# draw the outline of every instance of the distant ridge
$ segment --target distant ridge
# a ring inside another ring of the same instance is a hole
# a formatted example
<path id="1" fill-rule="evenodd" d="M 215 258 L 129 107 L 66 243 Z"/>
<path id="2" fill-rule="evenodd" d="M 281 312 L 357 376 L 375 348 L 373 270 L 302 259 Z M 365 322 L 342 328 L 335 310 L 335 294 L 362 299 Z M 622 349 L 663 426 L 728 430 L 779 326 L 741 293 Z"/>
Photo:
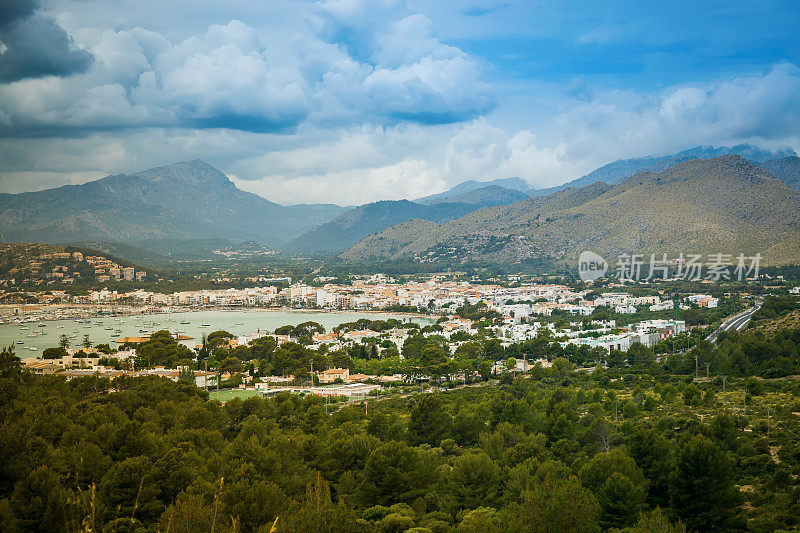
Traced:
<path id="1" fill-rule="evenodd" d="M 420 204 L 406 200 L 397 201 L 380 201 L 359 206 L 341 215 L 335 219 L 311 230 L 296 238 L 285 246 L 287 250 L 295 252 L 305 252 L 326 254 L 342 252 L 369 235 L 413 219 L 419 219 L 437 223 L 447 222 L 480 208 L 480 205 L 460 203 L 444 203 L 429 205 Z"/>
<path id="2" fill-rule="evenodd" d="M 533 190 L 520 178 L 495 179 L 490 181 L 465 181 L 444 192 L 411 201 L 381 201 L 350 208 L 329 204 L 283 206 L 239 189 L 220 171 L 200 160 L 187 161 L 128 175 L 120 174 L 81 184 L 22 194 L 0 194 L 0 231 L 4 240 L 12 242 L 34 241 L 52 243 L 102 242 L 109 251 L 117 248 L 141 261 L 154 252 L 152 259 L 161 261 L 173 255 L 163 250 L 181 249 L 181 257 L 201 257 L 211 253 L 208 243 L 253 241 L 261 245 L 302 253 L 321 254 L 341 253 L 367 237 L 412 219 L 444 224 L 481 209 L 515 205 L 530 206 L 529 198 L 547 198 L 555 193 L 598 183 L 618 185 L 637 172 L 660 172 L 689 161 L 733 153 L 761 167 L 795 189 L 800 189 L 800 158 L 789 148 L 770 152 L 743 143 L 732 147 L 697 147 L 674 154 L 615 161 L 571 182 L 550 189 Z M 774 250 L 785 257 L 795 247 L 788 241 Z"/>
<path id="3" fill-rule="evenodd" d="M 483 181 L 469 180 L 460 183 L 448 190 L 441 193 L 431 195 L 414 200 L 416 203 L 427 204 L 441 203 L 448 200 L 453 201 L 455 197 L 463 196 L 474 191 L 491 188 L 494 190 L 501 188 L 506 190 L 524 192 L 530 189 L 530 185 L 525 181 L 519 178 L 506 178 L 504 179 L 496 179 L 489 181 Z"/>
<path id="4" fill-rule="evenodd" d="M 763 168 L 771 174 L 796 190 L 800 190 L 800 157 L 796 156 L 790 156 L 763 162 L 759 166 Z"/>
<path id="5" fill-rule="evenodd" d="M 649 156 L 615 161 L 607 164 L 581 177 L 556 187 L 544 189 L 533 189 L 528 191 L 528 195 L 535 196 L 545 195 L 569 187 L 582 187 L 600 181 L 610 184 L 617 184 L 639 172 L 646 171 L 656 172 L 665 170 L 679 163 L 695 159 L 710 159 L 727 155 L 738 155 L 752 163 L 759 164 L 774 159 L 798 155 L 790 148 L 785 148 L 775 151 L 767 151 L 748 144 L 741 144 L 730 147 L 723 147 L 697 146 L 674 154 L 658 156 Z"/>

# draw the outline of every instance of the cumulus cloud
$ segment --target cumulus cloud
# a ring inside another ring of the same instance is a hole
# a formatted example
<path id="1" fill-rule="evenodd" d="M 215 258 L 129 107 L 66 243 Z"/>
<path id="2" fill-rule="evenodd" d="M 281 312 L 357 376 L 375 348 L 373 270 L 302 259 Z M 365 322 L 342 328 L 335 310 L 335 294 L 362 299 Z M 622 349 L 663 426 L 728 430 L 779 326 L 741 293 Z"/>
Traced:
<path id="1" fill-rule="evenodd" d="M 271 67 L 267 51 L 258 38 L 254 29 L 239 21 L 235 20 L 226 25 L 213 25 L 202 38 L 192 38 L 157 56 L 153 64 L 153 70 L 142 74 L 139 86 L 134 89 L 133 98 L 170 112 L 178 121 L 205 127 L 224 127 L 248 131 L 273 131 L 296 125 L 308 113 L 308 101 L 304 84 L 296 72 L 281 72 Z"/>
<path id="2" fill-rule="evenodd" d="M 376 41 L 379 37 L 380 32 L 396 21 L 409 15 L 407 5 L 401 0 L 328 0 L 318 3 L 307 15 L 315 35 L 326 41 L 342 47 L 347 54 L 355 60 L 366 63 L 375 60 Z"/>
<path id="3" fill-rule="evenodd" d="M 565 145 L 545 138 L 540 138 L 528 129 L 510 133 L 481 119 L 464 126 L 448 142 L 443 167 L 443 173 L 450 182 L 453 178 L 483 180 L 501 178 L 520 177 L 535 187 L 547 187 L 553 185 L 567 177 L 577 177 L 583 169 L 584 162 L 566 159 Z"/>
<path id="4" fill-rule="evenodd" d="M 667 89 L 657 94 L 639 94 L 629 91 L 615 91 L 596 95 L 591 100 L 578 102 L 561 112 L 557 120 L 556 137 L 570 141 L 566 158 L 573 160 L 584 158 L 593 153 L 603 155 L 607 161 L 619 158 L 671 152 L 700 144 L 729 144 L 743 142 L 762 144 L 768 139 L 774 144 L 792 145 L 797 142 L 800 120 L 800 67 L 789 64 L 777 64 L 764 74 L 738 77 L 702 85 L 685 85 Z"/>
<path id="5" fill-rule="evenodd" d="M 46 76 L 64 76 L 85 71 L 92 62 L 92 55 L 85 50 L 78 48 L 64 30 L 52 19 L 39 14 L 40 0 L 5 0 L 0 8 L 0 82 L 6 82 Z"/>
<path id="6" fill-rule="evenodd" d="M 482 83 L 479 65 L 463 52 L 436 39 L 431 21 L 394 2 L 331 2 L 317 6 L 304 30 L 296 33 L 291 51 L 287 55 L 278 42 L 263 42 L 264 34 L 239 20 L 209 26 L 206 32 L 173 43 L 160 33 L 141 28 L 105 30 L 97 38 L 86 32 L 88 52 L 96 60 L 85 74 L 57 80 L 27 79 L 0 86 L 0 113 L 9 119 L 0 133 L 19 135 L 61 135 L 69 128 L 73 133 L 113 128 L 164 127 L 221 128 L 255 132 L 288 132 L 307 121 L 339 127 L 365 123 L 390 124 L 409 122 L 441 124 L 467 120 L 486 112 L 494 104 L 488 85 Z M 366 24 L 351 33 L 371 51 L 367 57 L 359 46 L 327 41 L 332 32 L 347 33 L 352 29 L 344 21 L 362 21 L 369 12 L 379 13 L 377 24 Z M 62 56 L 37 53 L 45 61 L 56 60 L 67 69 L 73 69 Z M 24 14 L 16 16 L 25 22 L 41 20 Z"/>
<path id="7" fill-rule="evenodd" d="M 260 42 L 254 30 L 240 21 L 233 21 L 226 25 L 214 25 L 203 35 L 190 38 L 173 45 L 162 36 L 142 29 L 105 31 L 91 49 L 97 60 L 86 74 L 65 79 L 25 80 L 0 87 L 0 105 L 12 124 L 5 131 L 19 134 L 28 129 L 37 134 L 46 134 L 49 127 L 54 134 L 62 134 L 64 129 L 93 130 L 150 126 L 165 127 L 224 127 L 247 131 L 272 131 L 294 126 L 306 115 L 308 103 L 301 78 L 292 72 L 284 73 L 270 67 L 265 48 Z"/>
<path id="8" fill-rule="evenodd" d="M 559 103 L 551 119 L 526 128 L 508 128 L 489 116 L 454 124 L 428 125 L 408 122 L 395 125 L 367 124 L 331 127 L 306 122 L 290 134 L 256 134 L 226 129 L 144 129 L 129 133 L 113 132 L 96 133 L 84 138 L 23 140 L 3 140 L 0 149 L 6 172 L 0 188 L 17 190 L 7 184 L 13 176 L 33 180 L 32 168 L 40 172 L 42 184 L 52 184 L 57 172 L 64 172 L 65 180 L 74 180 L 76 169 L 85 169 L 85 177 L 136 170 L 200 156 L 234 177 L 239 187 L 283 203 L 333 202 L 348 205 L 384 199 L 415 198 L 446 189 L 463 180 L 520 177 L 539 189 L 577 178 L 614 159 L 678 151 L 699 144 L 723 145 L 744 142 L 775 148 L 788 145 L 800 151 L 800 112 L 796 95 L 800 89 L 800 68 L 782 63 L 761 74 L 701 85 L 681 85 L 648 96 L 627 91 L 594 92 L 590 98 L 574 98 Z M 100 121 L 103 111 L 98 102 L 123 98 L 122 91 L 105 88 L 106 94 L 87 95 L 86 104 Z M 59 98 L 54 79 L 46 98 Z"/>
<path id="9" fill-rule="evenodd" d="M 447 140 L 461 125 L 424 126 L 416 124 L 404 124 L 389 128 L 380 126 L 358 126 L 334 132 L 300 131 L 293 146 L 276 147 L 266 153 L 238 160 L 230 169 L 240 187 L 283 203 L 300 202 L 334 202 L 346 205 L 385 199 L 417 198 L 426 195 L 428 190 L 444 188 L 447 182 L 443 177 L 441 159 Z M 314 142 L 306 142 L 313 137 Z"/>
<path id="10" fill-rule="evenodd" d="M 20 20 L 31 16 L 38 6 L 36 0 L 6 0 L 0 7 L 0 29 L 4 29 Z"/>
<path id="11" fill-rule="evenodd" d="M 369 168 L 364 170 L 350 169 L 337 172 L 327 172 L 323 175 L 313 175 L 269 181 L 234 180 L 241 188 L 284 203 L 337 203 L 341 205 L 356 205 L 381 200 L 413 199 L 425 196 L 431 191 L 431 185 L 444 184 L 438 169 L 432 168 L 428 161 L 407 157 L 395 163 Z"/>
<path id="12" fill-rule="evenodd" d="M 388 0 L 374 2 L 366 0 L 333 0 L 319 5 L 312 19 L 319 35 L 347 52 L 347 56 L 331 62 L 332 68 L 320 76 L 320 87 L 348 108 L 357 109 L 365 116 L 382 117 L 386 122 L 411 121 L 426 124 L 445 124 L 469 120 L 490 110 L 496 104 L 493 92 L 487 83 L 482 82 L 479 63 L 456 47 L 450 46 L 436 38 L 432 21 L 423 14 L 409 13 L 403 2 Z"/>
<path id="13" fill-rule="evenodd" d="M 477 59 L 475 43 L 460 47 L 441 36 L 441 17 L 420 13 L 401 0 L 330 0 L 303 5 L 304 15 L 276 23 L 232 20 L 233 15 L 201 17 L 203 23 L 182 20 L 179 32 L 164 30 L 170 25 L 148 26 L 146 16 L 127 27 L 123 21 L 85 26 L 90 2 L 47 4 L 67 6 L 56 19 L 32 0 L 9 0 L 0 5 L 0 32 L 39 20 L 52 24 L 64 35 L 59 50 L 80 51 L 91 60 L 83 70 L 65 75 L 36 75 L 0 82 L 0 191 L 19 191 L 79 181 L 119 172 L 130 172 L 186 159 L 203 158 L 232 176 L 239 186 L 279 202 L 333 202 L 351 204 L 384 199 L 415 198 L 445 189 L 463 180 L 520 177 L 537 187 L 548 187 L 578 177 L 614 159 L 678 151 L 694 145 L 750 142 L 769 147 L 788 145 L 800 150 L 800 68 L 783 62 L 736 77 L 720 74 L 717 81 L 676 83 L 667 87 L 627 88 L 625 83 L 605 85 L 590 74 L 567 81 L 523 79 Z M 599 23 L 571 36 L 587 46 L 571 43 L 570 53 L 627 39 L 628 25 Z M 504 11 L 488 17 L 481 6 L 469 18 L 499 19 Z M 450 10 L 458 16 L 464 21 L 462 6 Z M 130 4 L 119 8 L 130 14 Z"/>

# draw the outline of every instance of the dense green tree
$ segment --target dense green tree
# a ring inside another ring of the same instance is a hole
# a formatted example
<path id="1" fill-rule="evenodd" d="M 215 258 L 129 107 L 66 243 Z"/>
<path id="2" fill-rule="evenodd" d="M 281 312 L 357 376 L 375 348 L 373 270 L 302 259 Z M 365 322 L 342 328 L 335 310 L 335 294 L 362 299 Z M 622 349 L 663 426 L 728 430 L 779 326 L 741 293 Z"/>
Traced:
<path id="1" fill-rule="evenodd" d="M 619 350 L 612 349 L 606 357 L 606 362 L 609 368 L 621 368 L 625 366 L 627 362 L 627 357 L 626 353 Z"/>
<path id="2" fill-rule="evenodd" d="M 14 521 L 13 527 L 21 531 L 57 531 L 65 529 L 68 510 L 68 494 L 62 485 L 62 479 L 46 465 L 42 465 L 29 473 L 26 478 L 17 484 L 10 498 Z"/>
<path id="3" fill-rule="evenodd" d="M 307 348 L 300 344 L 293 342 L 285 342 L 276 348 L 272 358 L 272 372 L 277 375 L 304 374 L 310 370 L 311 362 L 320 359 L 320 355 L 316 352 Z M 320 361 L 315 367 L 319 370 L 324 370 L 324 361 Z"/>
<path id="4" fill-rule="evenodd" d="M 628 365 L 635 365 L 647 367 L 654 363 L 656 359 L 655 355 L 652 349 L 643 345 L 643 344 L 636 342 L 629 347 L 627 352 L 628 356 Z"/>
<path id="5" fill-rule="evenodd" d="M 608 453 L 600 453 L 594 456 L 581 470 L 581 479 L 584 485 L 594 493 L 601 505 L 601 524 L 604 528 L 617 527 L 632 525 L 644 505 L 647 494 L 648 483 L 643 474 L 633 459 L 620 449 L 616 449 Z"/>
<path id="6" fill-rule="evenodd" d="M 477 359 L 482 357 L 483 353 L 483 345 L 478 341 L 470 340 L 458 346 L 455 351 L 455 355 L 464 357 L 466 359 Z"/>
<path id="7" fill-rule="evenodd" d="M 499 513 L 493 508 L 483 506 L 472 510 L 465 514 L 458 526 L 456 530 L 459 533 L 482 533 L 490 531 L 501 531 L 503 528 L 503 520 Z"/>
<path id="8" fill-rule="evenodd" d="M 505 355 L 505 350 L 503 347 L 502 342 L 498 339 L 485 339 L 483 342 L 482 357 L 493 362 L 502 360 Z"/>
<path id="9" fill-rule="evenodd" d="M 137 360 L 137 365 L 152 366 L 164 366 L 173 368 L 179 364 L 184 364 L 189 362 L 194 359 L 194 355 L 189 348 L 179 344 L 169 331 L 165 330 L 161 330 L 154 333 L 147 342 L 139 344 L 136 348 Z"/>
<path id="10" fill-rule="evenodd" d="M 224 485 L 221 500 L 224 505 L 226 515 L 234 517 L 240 531 L 250 532 L 259 530 L 262 526 L 272 524 L 284 509 L 287 502 L 286 496 L 277 484 L 260 480 L 254 481 L 242 478 Z"/>
<path id="11" fill-rule="evenodd" d="M 706 437 L 697 434 L 683 444 L 676 458 L 676 467 L 670 478 L 670 503 L 675 513 L 683 520 L 690 529 L 708 531 L 722 531 L 731 528 L 733 522 L 735 507 L 740 501 L 731 476 L 733 471 L 731 462 L 723 450 Z"/>
<path id="12" fill-rule="evenodd" d="M 626 442 L 626 448 L 628 452 L 642 470 L 649 483 L 648 501 L 652 504 L 664 506 L 669 505 L 669 476 L 674 466 L 673 447 L 669 440 L 659 432 L 651 428 L 638 428 Z"/>
<path id="13" fill-rule="evenodd" d="M 418 361 L 418 370 L 420 374 L 436 378 L 449 373 L 451 369 L 447 349 L 441 346 L 432 344 L 428 344 L 422 348 Z"/>
<path id="14" fill-rule="evenodd" d="M 305 503 L 301 506 L 295 506 L 291 513 L 286 513 L 275 525 L 277 531 L 281 532 L 306 531 L 317 531 L 321 533 L 343 533 L 358 531 L 355 518 L 350 510 L 341 502 L 337 505 L 332 502 L 330 488 L 327 481 L 318 475 L 316 481 L 310 482 L 306 488 Z"/>
<path id="15" fill-rule="evenodd" d="M 231 356 L 227 357 L 219 363 L 218 368 L 219 372 L 226 373 L 230 373 L 241 372 L 243 368 L 241 361 L 235 357 Z"/>
<path id="16" fill-rule="evenodd" d="M 217 529 L 221 531 L 230 530 L 223 524 L 224 517 L 217 516 L 218 508 L 214 502 L 207 502 L 203 494 L 185 493 L 180 494 L 177 500 L 165 510 L 160 519 L 160 528 L 164 531 L 172 531 L 176 533 L 205 533 Z"/>
<path id="17" fill-rule="evenodd" d="M 562 357 L 558 357 L 553 360 L 551 369 L 554 377 L 560 381 L 565 379 L 574 369 L 574 365 L 570 361 Z"/>
<path id="18" fill-rule="evenodd" d="M 479 414 L 473 410 L 463 407 L 453 418 L 451 428 L 451 433 L 452 437 L 459 445 L 464 446 L 471 445 L 477 443 L 480 433 L 484 430 L 486 426 L 485 422 Z"/>
<path id="19" fill-rule="evenodd" d="M 65 348 L 59 347 L 51 347 L 43 350 L 42 355 L 42 359 L 59 359 L 65 356 L 69 355 Z"/>
<path id="20" fill-rule="evenodd" d="M 277 346 L 277 342 L 273 336 L 264 336 L 253 340 L 249 344 L 251 352 L 253 358 L 261 360 L 262 359 L 269 360 Z"/>
<path id="21" fill-rule="evenodd" d="M 394 503 L 410 503 L 422 496 L 431 489 L 431 485 L 437 480 L 437 472 L 430 463 L 430 458 L 426 455 L 402 442 L 394 442 L 390 441 L 376 448 L 370 455 L 364 467 L 364 479 L 359 489 L 362 501 L 369 505 L 390 505 Z"/>
<path id="22" fill-rule="evenodd" d="M 666 515 L 659 506 L 651 511 L 640 514 L 636 523 L 633 527 L 622 529 L 623 533 L 686 533 L 686 526 L 680 521 L 674 524 L 670 521 Z"/>
<path id="23" fill-rule="evenodd" d="M 449 437 L 451 422 L 451 417 L 443 408 L 442 400 L 436 395 L 424 395 L 419 397 L 411 411 L 408 429 L 412 443 L 418 444 L 425 443 L 436 446 L 445 438 Z"/>
<path id="24" fill-rule="evenodd" d="M 467 453 L 455 459 L 452 469 L 449 474 L 450 493 L 455 499 L 459 506 L 465 509 L 476 509 L 482 506 L 493 506 L 498 502 L 500 487 L 500 468 L 486 453 Z"/>
<path id="25" fill-rule="evenodd" d="M 188 380 L 173 382 L 159 376 L 119 378 L 38 376 L 26 371 L 10 348 L 0 352 L 0 530 L 187 531 L 283 531 L 332 530 L 440 532 L 453 531 L 651 531 L 718 530 L 789 531 L 796 528 L 800 502 L 792 477 L 800 463 L 800 448 L 794 443 L 797 384 L 791 379 L 744 380 L 733 374 L 726 381 L 726 409 L 722 410 L 722 380 L 712 375 L 722 367 L 748 375 L 793 371 L 800 329 L 741 331 L 726 335 L 708 350 L 711 381 L 694 380 L 694 358 L 679 350 L 675 357 L 650 366 L 624 360 L 621 366 L 574 372 L 571 366 L 592 356 L 575 347 L 562 348 L 551 334 L 505 348 L 505 355 L 550 358 L 557 370 L 535 367 L 525 376 L 496 380 L 488 358 L 444 354 L 448 393 L 432 392 L 432 383 L 395 383 L 368 405 L 282 393 L 272 398 L 231 399 L 222 405 Z M 347 350 L 317 350 L 298 342 L 276 346 L 271 336 L 242 347 L 220 347 L 208 358 L 211 365 L 225 367 L 228 357 L 257 372 L 273 372 L 273 366 L 307 381 L 312 360 L 316 371 L 334 365 L 383 375 L 416 373 L 427 355 L 440 362 L 447 340 L 435 333 L 427 337 L 413 333 L 416 359 L 374 358 L 371 349 L 384 346 L 380 337 L 360 343 L 365 355 L 353 360 Z M 176 343 L 169 334 L 159 332 L 149 347 L 151 357 L 168 360 Z M 360 322 L 352 328 L 385 331 L 382 325 Z M 490 330 L 485 328 L 476 343 L 480 355 Z M 688 339 L 703 350 L 702 336 L 694 330 Z M 191 358 L 176 364 L 197 365 Z"/>
<path id="26" fill-rule="evenodd" d="M 532 490 L 524 493 L 522 503 L 518 506 L 509 508 L 508 530 L 541 533 L 590 533 L 599 532 L 600 505 L 590 491 L 583 487 L 577 477 L 571 476 L 566 479 L 556 479 L 548 476 L 542 481 L 535 484 Z"/>
<path id="27" fill-rule="evenodd" d="M 209 348 L 213 349 L 217 348 L 223 344 L 227 344 L 230 340 L 234 338 L 233 334 L 224 330 L 218 330 L 208 334 L 206 338 Z"/>
<path id="28" fill-rule="evenodd" d="M 131 457 L 115 464 L 104 477 L 101 483 L 101 489 L 109 508 L 107 518 L 153 519 L 159 516 L 163 511 L 163 505 L 158 498 L 161 489 L 156 482 L 156 472 L 148 457 L 143 456 Z"/>

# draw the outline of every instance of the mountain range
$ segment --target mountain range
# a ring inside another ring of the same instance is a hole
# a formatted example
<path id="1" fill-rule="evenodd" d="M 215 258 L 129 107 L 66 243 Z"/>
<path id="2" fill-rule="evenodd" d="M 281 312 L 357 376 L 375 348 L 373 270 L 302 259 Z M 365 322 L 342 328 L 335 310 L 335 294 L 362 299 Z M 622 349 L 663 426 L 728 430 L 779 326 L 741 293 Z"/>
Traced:
<path id="1" fill-rule="evenodd" d="M 579 188 L 598 182 L 617 184 L 640 170 L 658 171 L 669 168 L 680 162 L 696 159 L 705 159 L 722 155 L 739 155 L 754 163 L 771 164 L 777 169 L 778 163 L 798 159 L 790 148 L 772 152 L 762 150 L 747 144 L 730 147 L 697 147 L 667 156 L 652 156 L 635 159 L 617 161 L 562 186 L 541 190 L 531 189 L 529 184 L 520 178 L 496 179 L 484 182 L 472 180 L 465 181 L 444 192 L 409 201 L 381 201 L 363 205 L 341 215 L 332 221 L 310 230 L 294 239 L 286 246 L 288 250 L 307 253 L 329 254 L 342 252 L 368 236 L 396 225 L 415 220 L 409 227 L 418 229 L 423 226 L 418 221 L 441 223 L 487 207 L 510 205 L 531 197 L 544 197 L 568 188 Z M 794 186 L 800 184 L 800 173 L 797 168 L 789 163 L 781 163 L 781 178 Z"/>
<path id="2" fill-rule="evenodd" d="M 486 207 L 515 203 L 529 197 L 525 193 L 515 189 L 508 189 L 495 182 L 524 181 L 513 179 L 511 180 L 496 180 L 486 187 L 480 187 L 481 182 L 471 182 L 465 187 L 458 186 L 440 195 L 414 201 L 404 200 L 375 202 L 356 207 L 332 220 L 308 231 L 292 240 L 283 248 L 295 252 L 323 254 L 339 253 L 349 248 L 365 237 L 395 225 L 414 219 L 420 219 L 437 223 L 443 223 Z"/>
<path id="3" fill-rule="evenodd" d="M 660 172 L 641 172 L 615 185 L 597 181 L 585 187 L 569 187 L 546 196 L 533 197 L 514 204 L 483 209 L 444 224 L 435 225 L 414 221 L 371 235 L 341 255 L 348 261 L 371 262 L 402 259 L 429 262 L 508 264 L 561 264 L 574 262 L 582 250 L 593 250 L 610 259 L 623 252 L 650 253 L 765 253 L 765 261 L 800 259 L 796 253 L 800 226 L 800 193 L 759 167 L 736 155 L 710 159 L 694 159 L 679 163 Z"/>
<path id="4" fill-rule="evenodd" d="M 800 157 L 796 156 L 789 156 L 778 159 L 771 160 L 764 162 L 759 165 L 768 172 L 794 189 L 800 190 Z"/>
<path id="5" fill-rule="evenodd" d="M 365 261 L 428 257 L 502 262 L 529 261 L 534 257 L 552 259 L 574 251 L 573 242 L 583 242 L 575 229 L 594 235 L 607 251 L 631 242 L 631 232 L 607 229 L 604 242 L 590 226 L 552 224 L 573 211 L 575 217 L 596 222 L 599 229 L 610 224 L 581 211 L 582 206 L 609 196 L 614 188 L 626 184 L 634 176 L 648 175 L 680 168 L 685 164 L 733 154 L 750 165 L 744 174 L 766 171 L 794 189 L 800 188 L 800 160 L 792 150 L 764 151 L 749 145 L 716 148 L 697 147 L 667 156 L 651 156 L 613 162 L 573 181 L 554 188 L 535 190 L 519 178 L 461 182 L 447 191 L 413 200 L 380 201 L 349 208 L 328 204 L 283 206 L 237 188 L 224 174 L 203 161 L 189 161 L 128 175 L 115 175 L 78 185 L 21 194 L 0 194 L 0 231 L 4 240 L 14 242 L 91 243 L 110 251 L 128 250 L 137 261 L 152 252 L 160 262 L 184 255 L 178 251 L 201 249 L 203 257 L 215 255 L 210 251 L 237 242 L 250 241 L 296 253 L 326 255 L 339 254 L 351 261 Z M 800 242 L 769 240 L 772 256 L 791 259 L 800 248 Z M 647 212 L 648 198 L 630 193 L 625 194 L 630 210 Z M 638 242 L 648 242 L 658 232 L 647 224 Z M 699 200 L 709 199 L 708 210 L 714 216 L 722 207 L 714 205 L 712 191 Z M 699 186 L 691 172 L 684 173 L 687 185 Z M 650 193 L 657 198 L 668 189 L 656 186 Z M 621 216 L 607 205 L 600 212 Z M 740 201 L 749 202 L 749 192 L 741 191 Z M 671 179 L 667 181 L 673 189 L 681 185 Z"/>
<path id="6" fill-rule="evenodd" d="M 78 185 L 69 185 L 53 189 L 16 194 L 0 194 L 0 230 L 6 241 L 37 241 L 54 243 L 95 240 L 129 242 L 148 239 L 184 239 L 217 238 L 244 240 L 254 239 L 266 244 L 279 245 L 313 227 L 327 221 L 345 211 L 344 207 L 328 204 L 281 206 L 257 195 L 240 190 L 222 173 L 203 161 L 188 161 L 129 175 L 115 175 Z"/>
<path id="7" fill-rule="evenodd" d="M 333 220 L 308 231 L 289 242 L 285 247 L 289 251 L 324 254 L 336 253 L 346 250 L 367 236 L 411 219 L 423 219 L 440 223 L 455 219 L 483 207 L 481 204 L 447 202 L 430 205 L 420 204 L 407 200 L 381 201 L 359 206 L 344 213 Z"/>

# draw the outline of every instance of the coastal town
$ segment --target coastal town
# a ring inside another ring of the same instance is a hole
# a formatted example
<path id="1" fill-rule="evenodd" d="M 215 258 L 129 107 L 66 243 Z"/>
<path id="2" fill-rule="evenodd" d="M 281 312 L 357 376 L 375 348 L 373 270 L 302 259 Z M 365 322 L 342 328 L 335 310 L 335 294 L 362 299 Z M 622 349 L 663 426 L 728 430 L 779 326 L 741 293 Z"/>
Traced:
<path id="1" fill-rule="evenodd" d="M 562 284 L 520 283 L 473 283 L 432 276 L 427 281 L 399 281 L 382 274 L 354 277 L 349 285 L 333 284 L 319 278 L 317 286 L 295 283 L 239 289 L 186 291 L 167 294 L 142 290 L 120 292 L 104 289 L 69 298 L 67 303 L 34 306 L 2 307 L 5 328 L 68 321 L 87 324 L 98 317 L 104 321 L 111 342 L 80 342 L 77 328 L 69 337 L 62 336 L 59 352 L 49 349 L 25 358 L 26 367 L 37 374 L 60 374 L 69 379 L 86 375 L 139 377 L 157 375 L 177 381 L 184 372 L 191 372 L 191 379 L 199 388 L 230 386 L 267 395 L 288 388 L 306 393 L 360 398 L 387 383 L 406 384 L 437 380 L 445 373 L 448 381 L 466 381 L 478 367 L 429 371 L 412 362 L 407 348 L 419 339 L 433 339 L 446 359 L 454 361 L 477 344 L 495 343 L 497 350 L 480 355 L 485 370 L 497 375 L 551 367 L 556 353 L 583 353 L 579 359 L 590 372 L 596 365 L 606 366 L 612 353 L 626 353 L 637 345 L 665 358 L 667 346 L 670 352 L 681 351 L 698 341 L 680 313 L 716 309 L 721 299 L 701 292 L 672 298 L 665 294 L 634 295 L 617 286 L 615 292 L 578 289 Z M 254 313 L 289 309 L 304 313 L 355 313 L 364 317 L 354 325 L 325 328 L 317 324 L 312 331 L 296 332 L 291 326 L 225 335 L 219 356 L 209 362 L 206 341 L 218 329 L 211 320 L 197 327 L 209 328 L 197 336 L 189 335 L 170 317 L 177 313 L 201 315 L 210 308 Z M 252 347 L 268 342 L 273 350 L 300 345 L 307 354 L 353 354 L 337 360 L 330 356 L 315 368 L 304 363 L 289 371 L 253 363 Z M 182 350 L 181 364 L 155 365 L 141 358 L 141 349 L 159 335 L 168 335 L 175 348 Z M 118 326 L 126 316 L 164 317 L 163 322 L 145 321 L 136 335 L 124 336 L 121 329 L 112 329 L 112 319 Z M 378 371 L 357 358 L 392 361 Z M 369 313 L 383 313 L 400 317 L 389 325 Z M 525 343 L 538 345 L 536 350 L 519 350 Z M 231 364 L 222 364 L 230 357 L 237 359 Z"/>
<path id="2" fill-rule="evenodd" d="M 263 307 L 289 307 L 301 309 L 354 310 L 396 310 L 404 308 L 419 312 L 444 313 L 466 301 L 473 304 L 484 302 L 498 312 L 512 318 L 520 318 L 532 315 L 551 315 L 553 311 L 561 311 L 580 316 L 588 316 L 599 306 L 612 308 L 615 312 L 633 314 L 640 310 L 660 311 L 674 309 L 674 301 L 661 295 L 634 296 L 625 292 L 605 292 L 601 294 L 587 289 L 575 290 L 566 285 L 529 283 L 509 285 L 463 281 L 451 281 L 434 276 L 423 282 L 399 282 L 380 273 L 372 276 L 354 277 L 350 284 L 328 284 L 313 286 L 301 283 L 291 283 L 291 278 L 273 278 L 270 283 L 284 283 L 285 287 L 274 284 L 242 289 L 197 290 L 168 293 L 148 291 L 140 289 L 127 292 L 106 289 L 89 291 L 80 295 L 70 295 L 62 291 L 48 291 L 40 296 L 41 303 L 89 304 L 118 312 L 128 312 L 134 308 L 140 311 L 157 312 L 173 308 L 196 308 L 206 306 L 230 308 Z M 697 293 L 685 296 L 686 303 L 680 303 L 687 309 L 689 304 L 712 309 L 719 304 L 719 299 L 707 294 Z M 596 298 L 586 299 L 592 293 Z M 324 277 L 315 281 L 325 281 Z"/>

